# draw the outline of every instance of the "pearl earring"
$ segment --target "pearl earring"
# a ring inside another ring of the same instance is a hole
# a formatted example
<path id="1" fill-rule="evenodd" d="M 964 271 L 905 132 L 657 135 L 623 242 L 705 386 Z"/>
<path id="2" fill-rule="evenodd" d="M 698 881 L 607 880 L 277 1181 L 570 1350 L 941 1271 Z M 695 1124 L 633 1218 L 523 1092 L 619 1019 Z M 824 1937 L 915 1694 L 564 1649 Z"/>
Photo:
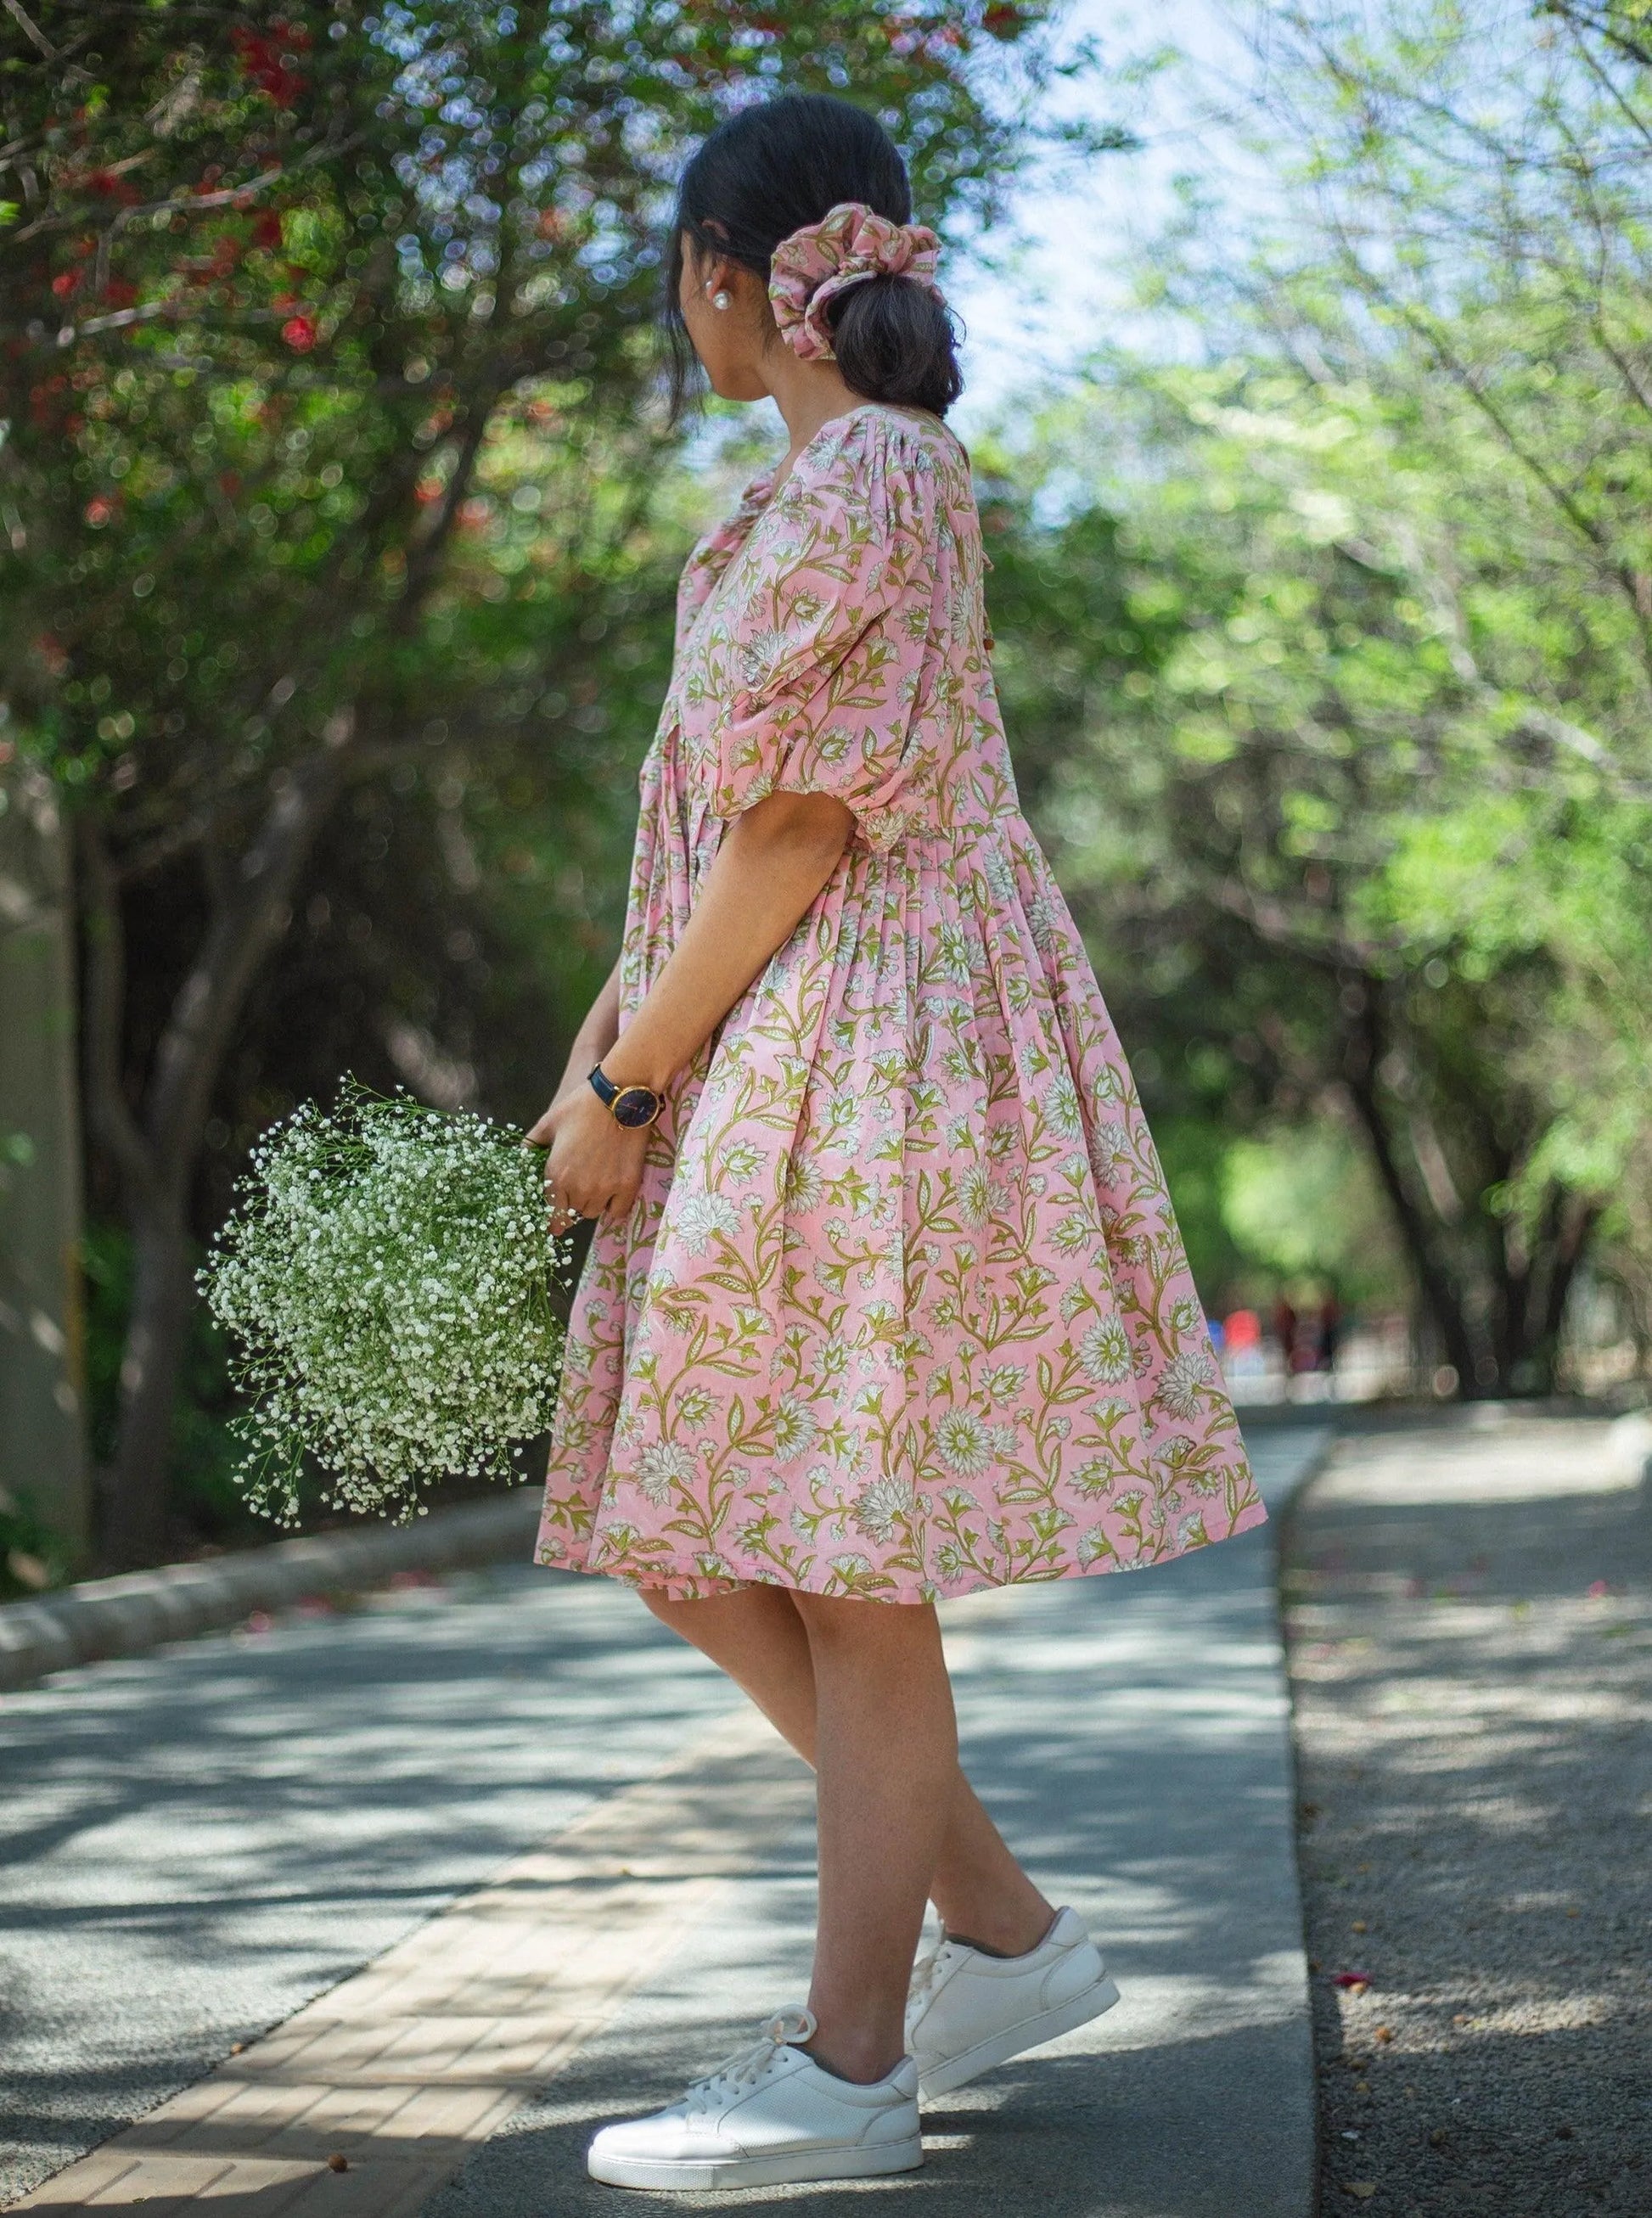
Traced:
<path id="1" fill-rule="evenodd" d="M 731 297 L 726 290 L 720 290 L 712 295 L 712 305 L 715 309 L 721 311 L 727 310 L 731 304 Z"/>

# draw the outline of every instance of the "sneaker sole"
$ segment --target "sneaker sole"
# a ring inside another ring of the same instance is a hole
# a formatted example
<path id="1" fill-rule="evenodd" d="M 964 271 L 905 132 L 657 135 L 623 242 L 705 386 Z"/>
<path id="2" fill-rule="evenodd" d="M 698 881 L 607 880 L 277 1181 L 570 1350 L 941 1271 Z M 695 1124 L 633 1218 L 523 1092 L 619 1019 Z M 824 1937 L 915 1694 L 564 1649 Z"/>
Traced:
<path id="1" fill-rule="evenodd" d="M 593 2180 L 623 2188 L 706 2190 L 813 2183 L 869 2177 L 914 2170 L 924 2163 L 921 2138 L 916 2136 L 874 2147 L 814 2148 L 762 2156 L 677 2161 L 588 2158 L 587 2169 Z"/>
<path id="2" fill-rule="evenodd" d="M 1099 1981 L 1065 2004 L 1005 2029 L 955 2056 L 939 2061 L 928 2071 L 920 2066 L 919 2098 L 930 2099 L 953 2091 L 1006 2060 L 1104 2014 L 1120 2000 L 1120 1992 L 1111 1976 L 1104 1973 Z"/>

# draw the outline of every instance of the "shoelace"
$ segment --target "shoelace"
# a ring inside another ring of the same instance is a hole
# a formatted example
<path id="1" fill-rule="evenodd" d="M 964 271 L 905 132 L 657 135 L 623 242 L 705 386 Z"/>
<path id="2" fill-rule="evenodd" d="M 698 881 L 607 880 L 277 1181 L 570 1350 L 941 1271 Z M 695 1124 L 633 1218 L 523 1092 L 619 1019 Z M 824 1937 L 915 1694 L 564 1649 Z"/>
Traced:
<path id="1" fill-rule="evenodd" d="M 784 2048 L 810 2039 L 818 2028 L 814 2013 L 804 2005 L 791 2005 L 776 2011 L 764 2024 L 761 2041 L 726 2059 L 710 2073 L 687 2088 L 683 2101 L 690 2112 L 717 2107 L 748 2092 L 758 2084 Z"/>
<path id="2" fill-rule="evenodd" d="M 916 2004 L 926 1998 L 935 1973 L 941 1944 L 938 1944 L 926 1955 L 919 1958 L 915 1966 L 909 1989 L 909 2004 Z"/>
<path id="3" fill-rule="evenodd" d="M 944 1935 L 928 1953 L 918 1960 L 914 1968 L 909 1992 L 909 2009 L 914 2008 L 926 2000 L 943 1956 L 956 1952 L 956 1944 Z"/>

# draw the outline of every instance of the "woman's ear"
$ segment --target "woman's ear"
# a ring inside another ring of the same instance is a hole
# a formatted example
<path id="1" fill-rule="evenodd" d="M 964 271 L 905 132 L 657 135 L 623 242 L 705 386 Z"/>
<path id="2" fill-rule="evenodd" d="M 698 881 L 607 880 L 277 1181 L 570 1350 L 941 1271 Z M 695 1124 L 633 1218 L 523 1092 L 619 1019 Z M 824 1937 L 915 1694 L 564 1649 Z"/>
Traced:
<path id="1" fill-rule="evenodd" d="M 732 294 L 738 282 L 737 273 L 741 267 L 723 248 L 717 236 L 723 227 L 713 220 L 705 227 L 711 236 L 711 242 L 700 251 L 697 268 L 698 278 L 708 298 L 718 294 Z"/>

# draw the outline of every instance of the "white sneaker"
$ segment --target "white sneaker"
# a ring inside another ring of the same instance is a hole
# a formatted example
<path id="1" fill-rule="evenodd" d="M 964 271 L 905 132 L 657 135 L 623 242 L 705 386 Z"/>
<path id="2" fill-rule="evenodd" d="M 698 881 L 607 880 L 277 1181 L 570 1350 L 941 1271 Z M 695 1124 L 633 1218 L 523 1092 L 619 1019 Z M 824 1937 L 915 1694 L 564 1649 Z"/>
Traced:
<path id="1" fill-rule="evenodd" d="M 1014 1958 L 995 1957 L 947 1936 L 916 1968 L 906 2018 L 907 2047 L 918 2068 L 920 2096 L 928 2100 L 960 2087 L 999 2063 L 1104 2013 L 1119 2000 L 1119 1992 L 1076 1911 L 1064 1906 L 1039 1945 Z"/>
<path id="2" fill-rule="evenodd" d="M 867 2085 L 847 2081 L 824 2070 L 797 2044 L 817 2030 L 812 2011 L 796 2006 L 778 2012 L 766 2023 L 763 2039 L 691 2086 L 677 2103 L 650 2116 L 605 2127 L 590 2144 L 587 2165 L 593 2179 L 618 2186 L 645 2189 L 717 2189 L 860 2178 L 915 2169 L 923 2162 L 916 2098 L 917 2076 L 911 2057 L 905 2057 L 881 2080 Z"/>

